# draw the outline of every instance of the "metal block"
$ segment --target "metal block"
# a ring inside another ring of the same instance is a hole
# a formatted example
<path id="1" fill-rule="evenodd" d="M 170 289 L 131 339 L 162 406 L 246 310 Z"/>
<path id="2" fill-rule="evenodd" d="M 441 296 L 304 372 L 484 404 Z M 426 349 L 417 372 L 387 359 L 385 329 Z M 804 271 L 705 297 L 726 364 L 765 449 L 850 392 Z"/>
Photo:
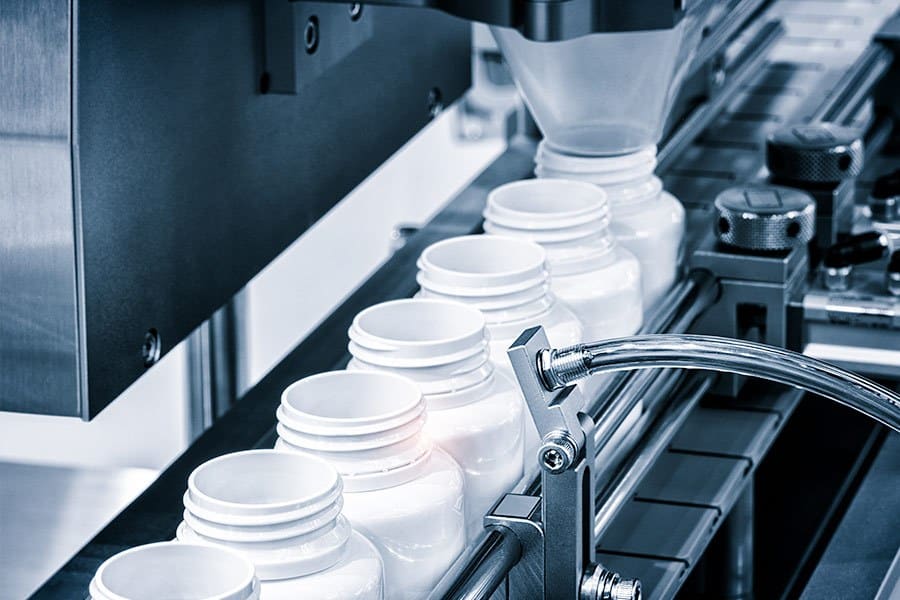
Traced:
<path id="1" fill-rule="evenodd" d="M 628 554 L 649 557 L 681 560 L 689 566 L 699 558 L 709 541 L 719 519 L 718 511 L 710 508 L 681 506 L 633 500 L 624 506 L 600 539 L 597 547 L 599 552 Z"/>
<path id="2" fill-rule="evenodd" d="M 369 40 L 374 35 L 374 18 L 363 18 L 363 8 L 353 13 L 346 5 L 311 2 L 296 2 L 288 0 L 266 0 L 265 9 L 266 72 L 269 79 L 267 84 L 271 92 L 296 94 L 303 88 Z"/>
<path id="3" fill-rule="evenodd" d="M 751 465 L 749 460 L 742 458 L 732 458 L 667 452 L 659 457 L 654 466 L 636 491 L 636 498 L 640 500 L 665 502 L 712 507 L 722 515 L 729 509 L 742 488 L 746 474 Z"/>
<path id="4" fill-rule="evenodd" d="M 749 459 L 754 466 L 762 459 L 778 431 L 779 417 L 774 414 L 707 408 L 703 407 L 693 412 L 670 445 L 670 450 Z"/>
<path id="5" fill-rule="evenodd" d="M 644 558 L 602 553 L 598 553 L 598 559 L 601 564 L 628 577 L 633 577 L 641 580 L 642 590 L 642 598 L 646 600 L 662 600 L 674 597 L 681 585 L 686 574 L 687 569 L 685 563 L 678 561 Z"/>
<path id="6" fill-rule="evenodd" d="M 788 309 L 791 299 L 800 294 L 808 272 L 808 251 L 805 245 L 786 252 L 768 252 L 760 253 L 728 248 L 718 243 L 711 230 L 704 241 L 691 255 L 691 267 L 708 269 L 719 278 L 722 292 L 719 301 L 697 321 L 692 332 L 753 340 L 781 347 L 789 347 Z M 733 396 L 738 394 L 745 378 L 731 375 L 720 377 L 716 389 L 718 393 Z"/>
<path id="7" fill-rule="evenodd" d="M 274 258 L 433 118 L 436 103 L 450 104 L 469 87 L 470 24 L 436 11 L 413 11 L 366 5 L 359 21 L 352 21 L 347 4 L 325 7 L 294 2 L 298 16 L 321 7 L 318 45 L 310 55 L 301 47 L 300 94 L 266 94 L 272 83 L 264 71 L 265 16 L 262 2 L 197 3 L 168 0 L 69 2 L 62 0 L 6 0 L 0 3 L 0 39 L 4 40 L 0 74 L 0 194 L 0 409 L 92 418 L 147 370 L 142 347 L 150 330 L 148 358 L 164 355 L 205 321 Z"/>
<path id="8" fill-rule="evenodd" d="M 784 284 L 794 277 L 798 270 L 806 266 L 808 255 L 804 247 L 785 252 L 755 253 L 724 247 L 716 241 L 711 233 L 691 256 L 692 267 L 708 269 L 721 278 L 737 279 L 749 281 Z"/>
<path id="9" fill-rule="evenodd" d="M 865 266 L 854 269 L 851 288 L 842 292 L 831 292 L 823 288 L 820 281 L 802 297 L 802 340 L 804 353 L 809 355 L 867 375 L 895 380 L 900 379 L 900 297 L 886 295 L 883 271 L 877 268 L 880 263 L 873 263 L 873 268 Z"/>

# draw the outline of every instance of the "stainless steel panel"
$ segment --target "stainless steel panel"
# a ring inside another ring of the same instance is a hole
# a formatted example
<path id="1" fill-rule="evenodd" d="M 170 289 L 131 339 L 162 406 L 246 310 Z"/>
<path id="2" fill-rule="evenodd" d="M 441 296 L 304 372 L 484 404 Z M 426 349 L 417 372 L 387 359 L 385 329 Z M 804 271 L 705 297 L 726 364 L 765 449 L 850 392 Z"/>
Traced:
<path id="1" fill-rule="evenodd" d="M 439 12 L 366 6 L 360 19 L 353 20 L 348 6 L 282 2 L 300 19 L 318 17 L 320 40 L 314 52 L 289 48 L 301 73 L 294 95 L 267 93 L 265 17 L 262 2 L 243 0 L 210 3 L 163 0 L 69 2 L 65 0 L 1 0 L 0 5 L 0 390 L 0 409 L 92 418 L 147 370 L 141 347 L 150 329 L 158 331 L 164 355 L 235 295 L 250 279 L 434 117 L 434 97 L 450 104 L 469 86 L 469 24 Z"/>
<path id="2" fill-rule="evenodd" d="M 0 462 L 0 550 L 0 572 L 3 576 L 0 597 L 6 599 L 27 598 L 91 537 L 151 483 L 156 473 L 149 469 L 90 469 Z M 82 599 L 87 593 L 86 586 L 80 590 Z"/>
<path id="3" fill-rule="evenodd" d="M 81 414 L 78 371 L 74 217 L 72 202 L 72 170 L 69 143 L 69 6 L 67 0 L 3 0 L 0 4 L 0 188 L 0 409 L 75 416 Z"/>
<path id="4" fill-rule="evenodd" d="M 470 40 L 468 23 L 442 13 L 366 5 L 356 26 L 372 29 L 373 35 L 341 59 L 331 40 L 325 19 L 351 19 L 347 5 L 332 6 L 319 15 L 322 55 L 302 53 L 300 68 L 312 71 L 295 94 L 262 94 L 265 63 L 265 22 L 262 3 L 249 0 L 214 2 L 92 0 L 76 5 L 77 35 L 75 46 L 74 131 L 83 240 L 86 338 L 90 415 L 95 414 L 145 371 L 140 351 L 146 330 L 158 330 L 164 354 L 183 339 L 431 119 L 427 100 L 431 89 L 439 89 L 445 102 L 454 101 L 469 85 Z"/>

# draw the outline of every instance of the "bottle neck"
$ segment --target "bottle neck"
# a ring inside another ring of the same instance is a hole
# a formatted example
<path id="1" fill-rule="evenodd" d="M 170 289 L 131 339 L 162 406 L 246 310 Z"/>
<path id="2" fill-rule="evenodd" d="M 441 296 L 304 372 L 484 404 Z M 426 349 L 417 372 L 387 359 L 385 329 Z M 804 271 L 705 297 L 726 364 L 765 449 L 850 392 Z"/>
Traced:
<path id="1" fill-rule="evenodd" d="M 470 403 L 484 397 L 483 390 L 491 385 L 496 374 L 485 341 L 485 349 L 472 359 L 431 367 L 397 368 L 387 367 L 365 361 L 355 356 L 347 366 L 348 370 L 366 370 L 387 372 L 406 377 L 417 383 L 422 390 L 429 411 L 450 409 Z"/>
<path id="2" fill-rule="evenodd" d="M 341 514 L 343 503 L 343 484 L 332 466 L 315 458 L 264 450 L 226 455 L 203 465 L 189 477 L 188 489 L 183 498 L 184 520 L 178 530 L 178 540 L 220 544 L 242 552 L 255 564 L 258 576 L 264 580 L 294 578 L 320 571 L 336 564 L 345 553 L 352 531 L 348 521 Z"/>
<path id="3" fill-rule="evenodd" d="M 663 188 L 661 180 L 653 174 L 657 164 L 655 147 L 649 147 L 630 154 L 615 156 L 593 157 L 562 154 L 541 143 L 536 156 L 536 175 L 540 178 L 565 178 L 592 183 L 600 187 L 606 192 L 613 218 L 625 211 L 659 199 Z"/>
<path id="4" fill-rule="evenodd" d="M 385 421 L 381 427 L 352 427 L 352 416 L 344 423 L 337 422 L 324 426 L 314 423 L 284 403 L 276 410 L 278 439 L 276 449 L 314 454 L 332 464 L 341 475 L 345 491 L 352 493 L 368 491 L 400 485 L 418 477 L 427 465 L 433 448 L 432 443 L 422 432 L 426 418 L 424 398 L 414 410 Z"/>
<path id="5" fill-rule="evenodd" d="M 293 529 L 301 529 L 294 522 L 256 528 L 240 527 L 246 537 L 255 536 L 251 541 L 233 541 L 229 539 L 237 528 L 223 526 L 217 523 L 205 522 L 186 509 L 183 520 L 176 529 L 176 540 L 183 542 L 221 545 L 244 554 L 254 565 L 260 581 L 269 581 L 299 578 L 323 571 L 336 565 L 348 552 L 352 528 L 348 520 L 341 515 L 314 531 L 295 535 L 288 533 Z"/>
<path id="6" fill-rule="evenodd" d="M 555 298 L 550 290 L 548 270 L 539 280 L 528 282 L 526 286 L 512 286 L 500 288 L 492 288 L 457 290 L 457 293 L 450 293 L 437 286 L 422 287 L 417 297 L 425 298 L 439 298 L 459 302 L 473 307 L 481 311 L 488 326 L 537 317 L 554 306 Z"/>

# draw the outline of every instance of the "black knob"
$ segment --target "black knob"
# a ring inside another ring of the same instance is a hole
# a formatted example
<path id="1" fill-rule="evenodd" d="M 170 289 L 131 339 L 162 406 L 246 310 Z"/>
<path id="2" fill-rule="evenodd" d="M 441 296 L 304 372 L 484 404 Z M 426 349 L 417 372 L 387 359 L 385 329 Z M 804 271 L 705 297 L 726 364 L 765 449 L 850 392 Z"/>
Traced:
<path id="1" fill-rule="evenodd" d="M 873 218 L 880 221 L 889 222 L 900 220 L 900 170 L 898 170 L 880 177 L 875 181 L 869 197 L 869 203 Z"/>
<path id="2" fill-rule="evenodd" d="M 892 253 L 888 266 L 888 271 L 892 273 L 900 273 L 900 250 L 897 250 Z"/>
<path id="3" fill-rule="evenodd" d="M 886 286 L 889 292 L 894 296 L 900 296 L 900 250 L 897 250 L 892 253 L 888 266 L 886 276 Z"/>
<path id="4" fill-rule="evenodd" d="M 883 233 L 876 231 L 872 231 L 853 236 L 842 242 L 832 246 L 826 251 L 823 263 L 826 268 L 836 269 L 876 261 L 885 256 L 889 248 L 889 241 Z"/>

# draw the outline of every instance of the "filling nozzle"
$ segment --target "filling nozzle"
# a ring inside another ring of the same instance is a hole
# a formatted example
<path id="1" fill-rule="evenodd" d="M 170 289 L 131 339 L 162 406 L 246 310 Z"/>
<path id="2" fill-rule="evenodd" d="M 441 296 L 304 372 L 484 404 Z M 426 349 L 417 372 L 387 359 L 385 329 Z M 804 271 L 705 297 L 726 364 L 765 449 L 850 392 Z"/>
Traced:
<path id="1" fill-rule="evenodd" d="M 900 396 L 888 389 L 865 378 L 830 364 L 781 348 L 737 339 L 685 334 L 657 334 L 615 339 L 583 344 L 561 349 L 544 349 L 537 354 L 537 366 L 544 386 L 549 390 L 559 389 L 594 374 L 623 370 L 654 368 L 675 368 L 709 370 L 761 378 L 803 389 L 854 409 L 900 433 Z"/>

